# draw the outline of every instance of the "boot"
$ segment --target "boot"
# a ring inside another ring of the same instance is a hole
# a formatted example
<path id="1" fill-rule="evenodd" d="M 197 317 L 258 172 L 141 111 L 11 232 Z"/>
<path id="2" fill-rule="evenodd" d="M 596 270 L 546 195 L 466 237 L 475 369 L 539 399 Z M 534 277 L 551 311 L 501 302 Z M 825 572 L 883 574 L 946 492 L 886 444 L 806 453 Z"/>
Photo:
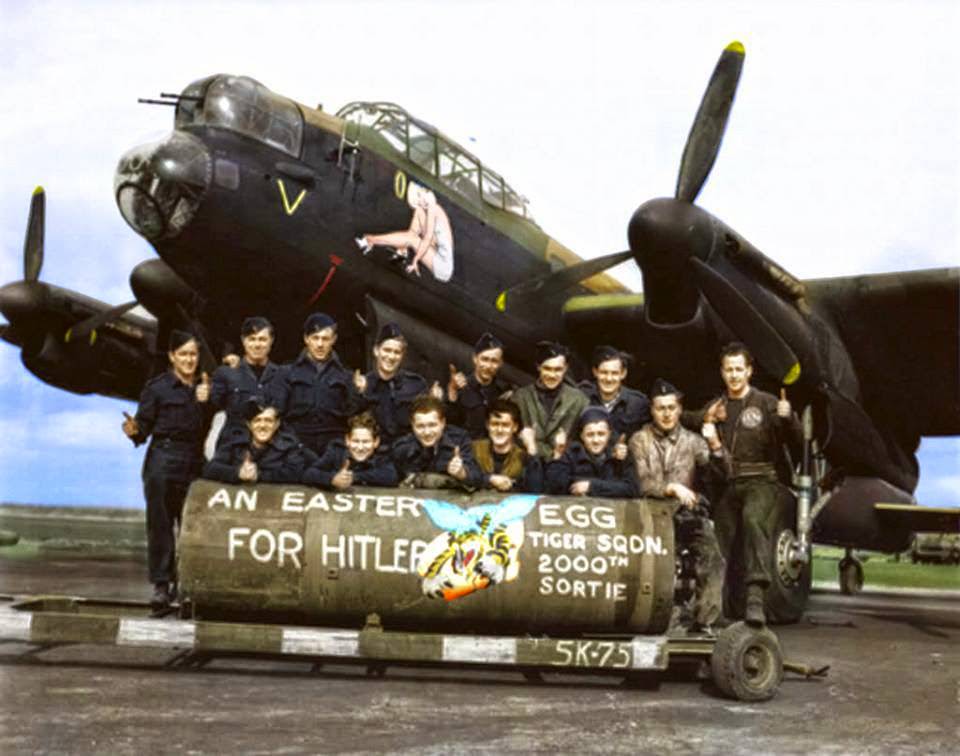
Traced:
<path id="1" fill-rule="evenodd" d="M 750 584 L 747 588 L 746 606 L 745 613 L 745 622 L 749 625 L 759 627 L 763 627 L 765 624 L 764 602 L 765 590 L 762 585 L 754 584 Z"/>
<path id="2" fill-rule="evenodd" d="M 171 602 L 171 598 L 169 592 L 167 583 L 161 582 L 155 584 L 153 594 L 150 601 L 151 610 L 158 611 L 168 608 Z"/>

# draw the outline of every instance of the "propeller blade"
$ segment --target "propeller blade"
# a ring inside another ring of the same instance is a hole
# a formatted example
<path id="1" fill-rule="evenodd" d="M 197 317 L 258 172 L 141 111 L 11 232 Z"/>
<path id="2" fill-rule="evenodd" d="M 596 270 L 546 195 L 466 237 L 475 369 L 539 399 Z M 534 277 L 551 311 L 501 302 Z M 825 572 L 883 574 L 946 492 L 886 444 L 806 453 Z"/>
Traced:
<path id="1" fill-rule="evenodd" d="M 723 320 L 754 352 L 759 363 L 769 374 L 775 377 L 784 385 L 791 385 L 799 378 L 801 369 L 798 359 L 792 350 L 780 335 L 753 306 L 730 282 L 697 258 L 690 258 L 699 288 L 711 306 Z"/>
<path id="2" fill-rule="evenodd" d="M 37 281 L 42 268 L 44 252 L 45 198 L 45 193 L 43 188 L 39 186 L 34 190 L 31 201 L 24 244 L 24 280 L 29 281 Z"/>
<path id="3" fill-rule="evenodd" d="M 684 150 L 675 194 L 675 198 L 693 203 L 710 172 L 718 153 L 738 83 L 745 55 L 744 45 L 736 41 L 729 44 L 722 53 L 716 65 L 691 128 Z"/>
<path id="4" fill-rule="evenodd" d="M 502 312 L 506 310 L 508 300 L 515 301 L 528 300 L 533 296 L 542 297 L 561 291 L 572 286 L 581 281 L 629 259 L 634 255 L 628 250 L 588 260 L 526 281 L 500 293 L 496 300 L 496 308 Z"/>
<path id="5" fill-rule="evenodd" d="M 92 334 L 104 325 L 117 319 L 138 304 L 137 299 L 110 308 L 94 315 L 68 329 L 64 336 L 64 342 L 81 341 L 90 336 L 92 345 L 94 338 Z"/>

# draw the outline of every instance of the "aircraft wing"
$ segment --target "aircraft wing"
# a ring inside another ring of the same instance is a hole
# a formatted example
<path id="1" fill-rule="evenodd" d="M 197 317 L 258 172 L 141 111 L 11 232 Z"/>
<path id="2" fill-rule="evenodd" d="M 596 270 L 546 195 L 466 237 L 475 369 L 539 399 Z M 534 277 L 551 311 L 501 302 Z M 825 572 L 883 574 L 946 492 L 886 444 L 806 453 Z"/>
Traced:
<path id="1" fill-rule="evenodd" d="M 931 532 L 960 533 L 960 508 L 919 506 L 907 504 L 877 503 L 874 508 L 880 521 L 885 529 L 890 528 L 916 532 Z"/>
<path id="2" fill-rule="evenodd" d="M 805 281 L 811 302 L 832 319 L 850 355 L 858 375 L 864 408 L 878 424 L 893 429 L 901 439 L 960 434 L 960 267 Z"/>
<path id="3" fill-rule="evenodd" d="M 0 307 L 10 323 L 0 326 L 0 338 L 21 349 L 21 361 L 31 372 L 46 383 L 71 392 L 83 394 L 95 393 L 116 398 L 137 399 L 144 383 L 152 373 L 157 326 L 156 320 L 127 312 L 74 339 L 73 332 L 80 324 L 114 309 L 110 305 L 77 292 L 35 280 L 14 282 L 0 289 Z"/>

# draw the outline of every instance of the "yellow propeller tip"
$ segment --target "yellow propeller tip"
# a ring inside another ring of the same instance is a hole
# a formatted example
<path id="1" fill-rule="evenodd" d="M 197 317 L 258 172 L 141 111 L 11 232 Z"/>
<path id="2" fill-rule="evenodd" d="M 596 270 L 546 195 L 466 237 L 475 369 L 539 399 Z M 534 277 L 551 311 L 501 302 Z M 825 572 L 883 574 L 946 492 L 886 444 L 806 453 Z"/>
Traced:
<path id="1" fill-rule="evenodd" d="M 784 377 L 782 381 L 783 385 L 792 385 L 799 379 L 801 372 L 801 367 L 799 363 L 795 363 L 790 369 Z"/>
<path id="2" fill-rule="evenodd" d="M 43 194 L 44 190 L 42 186 L 38 186 L 34 189 L 33 194 L 34 196 L 39 194 Z"/>
<path id="3" fill-rule="evenodd" d="M 733 52 L 741 55 L 745 55 L 745 47 L 740 41 L 734 41 L 726 46 L 725 51 Z"/>
<path id="4" fill-rule="evenodd" d="M 506 306 L 506 291 L 500 293 L 496 299 L 495 305 L 497 310 L 501 312 L 505 312 Z"/>

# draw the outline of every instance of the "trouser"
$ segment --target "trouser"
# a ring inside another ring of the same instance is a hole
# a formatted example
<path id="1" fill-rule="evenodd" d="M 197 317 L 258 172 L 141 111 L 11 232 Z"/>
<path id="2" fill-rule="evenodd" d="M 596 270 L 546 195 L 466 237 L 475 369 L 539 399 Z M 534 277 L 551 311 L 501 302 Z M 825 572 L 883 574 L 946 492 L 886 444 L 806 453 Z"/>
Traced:
<path id="1" fill-rule="evenodd" d="M 779 518 L 779 492 L 776 480 L 765 477 L 745 477 L 732 480 L 712 513 L 721 552 L 728 564 L 737 557 L 741 557 L 746 585 L 758 585 L 766 590 L 772 580 L 772 542 Z M 731 553 L 739 543 L 739 554 Z"/>
<path id="2" fill-rule="evenodd" d="M 705 626 L 712 625 L 722 616 L 723 590 L 726 563 L 720 549 L 714 525 L 705 506 L 699 503 L 695 509 L 679 508 L 674 516 L 675 532 L 678 548 L 687 550 L 692 555 L 695 575 L 695 589 L 693 618 L 696 623 Z"/>
<path id="3" fill-rule="evenodd" d="M 199 475 L 202 457 L 194 444 L 161 443 L 151 445 L 144 462 L 143 483 L 146 502 L 146 524 L 148 563 L 148 576 L 151 583 L 166 583 L 176 581 L 175 544 L 184 502 L 190 483 Z"/>

